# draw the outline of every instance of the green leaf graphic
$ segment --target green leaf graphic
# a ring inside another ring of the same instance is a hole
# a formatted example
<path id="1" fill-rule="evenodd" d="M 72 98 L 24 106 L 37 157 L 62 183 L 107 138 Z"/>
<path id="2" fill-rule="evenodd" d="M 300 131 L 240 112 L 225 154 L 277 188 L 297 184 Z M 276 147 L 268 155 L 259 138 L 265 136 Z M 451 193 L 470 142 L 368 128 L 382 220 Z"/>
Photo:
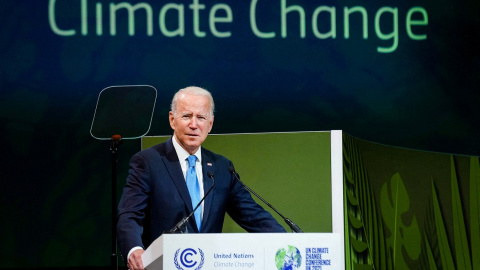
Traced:
<path id="1" fill-rule="evenodd" d="M 358 219 L 350 213 L 348 213 L 349 217 L 350 224 L 356 229 L 362 228 L 363 226 L 363 225 L 362 221 Z"/>
<path id="2" fill-rule="evenodd" d="M 453 260 L 452 255 L 448 241 L 442 215 L 440 209 L 436 192 L 433 180 L 432 181 L 432 186 L 433 204 L 435 220 L 436 230 L 437 230 L 438 244 L 442 265 L 443 269 L 447 270 L 451 269 L 455 269 Z"/>
<path id="3" fill-rule="evenodd" d="M 345 164 L 344 165 L 344 173 L 345 177 L 348 181 L 350 184 L 354 184 L 353 176 L 352 175 L 351 171 L 347 168 Z"/>
<path id="4" fill-rule="evenodd" d="M 471 243 L 472 261 L 473 269 L 480 269 L 480 204 L 480 166 L 478 157 L 471 157 L 470 160 L 470 217 L 471 239 Z"/>
<path id="5" fill-rule="evenodd" d="M 354 141 L 349 137 L 344 138 L 344 190 L 345 212 L 345 229 L 346 269 L 352 270 L 355 269 L 372 269 L 372 265 L 369 262 L 369 247 L 364 234 L 365 230 L 358 198 L 358 193 L 357 182 L 359 181 L 358 176 L 358 164 L 350 163 L 357 161 Z"/>
<path id="6" fill-rule="evenodd" d="M 451 180 L 452 202 L 452 211 L 453 217 L 454 235 L 455 243 L 456 265 L 457 269 L 472 269 L 468 244 L 463 213 L 459 191 L 454 161 L 451 155 Z"/>
<path id="7" fill-rule="evenodd" d="M 429 269 L 432 270 L 437 270 L 437 269 L 435 261 L 430 245 L 426 236 L 426 234 L 424 237 L 426 245 L 426 249 L 428 260 Z"/>
<path id="8" fill-rule="evenodd" d="M 379 269 L 384 270 L 393 269 L 389 252 L 386 247 L 382 223 L 379 219 L 376 208 L 376 202 L 372 188 L 356 144 L 356 139 L 347 135 L 344 138 L 344 180 L 345 226 L 346 269 L 350 270 L 357 269 Z"/>
<path id="9" fill-rule="evenodd" d="M 352 237 L 351 238 L 351 242 L 356 252 L 364 252 L 368 247 L 368 246 L 365 242 L 361 241 L 359 241 L 356 239 Z"/>
<path id="10" fill-rule="evenodd" d="M 358 200 L 354 196 L 351 191 L 348 191 L 347 189 L 346 193 L 348 200 L 349 203 L 353 206 L 358 206 L 359 204 Z"/>
<path id="11" fill-rule="evenodd" d="M 414 214 L 411 223 L 407 225 L 403 223 L 402 214 L 407 213 L 410 207 L 410 201 L 408 193 L 402 180 L 398 172 L 391 177 L 391 189 L 389 193 L 387 182 L 382 186 L 380 198 L 382 215 L 385 223 L 392 235 L 387 238 L 387 242 L 388 248 L 392 249 L 393 257 L 393 264 L 395 269 L 408 269 L 408 266 L 402 253 L 402 246 L 411 260 L 415 260 L 418 259 L 421 251 L 421 240 L 419 227 L 415 216 Z"/>
<path id="12" fill-rule="evenodd" d="M 354 270 L 369 270 L 374 269 L 372 265 L 360 264 L 354 264 Z"/>

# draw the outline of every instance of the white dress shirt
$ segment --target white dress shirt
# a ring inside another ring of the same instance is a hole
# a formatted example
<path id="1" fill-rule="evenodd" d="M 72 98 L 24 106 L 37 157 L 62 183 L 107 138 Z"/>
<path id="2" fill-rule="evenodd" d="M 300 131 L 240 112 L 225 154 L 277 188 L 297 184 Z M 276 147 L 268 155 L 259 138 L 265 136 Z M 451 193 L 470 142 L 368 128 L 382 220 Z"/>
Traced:
<path id="1" fill-rule="evenodd" d="M 186 173 L 188 169 L 188 162 L 187 158 L 191 155 L 184 149 L 183 149 L 177 141 L 174 135 L 172 141 L 182 169 L 183 175 L 186 182 Z M 197 158 L 195 169 L 196 169 L 197 177 L 199 183 L 200 191 L 200 198 L 203 198 L 204 194 L 203 178 L 203 174 L 201 158 L 201 145 L 199 148 L 194 154 Z M 204 208 L 203 210 L 204 205 L 202 201 L 201 209 L 202 207 L 202 219 L 203 217 Z M 192 206 L 193 208 L 196 206 Z"/>

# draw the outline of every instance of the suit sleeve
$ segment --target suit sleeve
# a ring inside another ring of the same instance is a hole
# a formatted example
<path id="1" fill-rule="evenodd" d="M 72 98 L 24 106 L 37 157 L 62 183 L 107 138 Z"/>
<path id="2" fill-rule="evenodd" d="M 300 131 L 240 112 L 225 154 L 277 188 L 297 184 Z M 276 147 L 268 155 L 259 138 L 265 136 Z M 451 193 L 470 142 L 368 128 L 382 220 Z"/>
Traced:
<path id="1" fill-rule="evenodd" d="M 265 210 L 257 203 L 253 199 L 249 192 L 245 189 L 241 183 L 232 178 L 232 185 L 227 208 L 227 212 L 232 219 L 240 226 L 248 232 L 285 232 L 285 230 L 269 212 Z"/>
<path id="2" fill-rule="evenodd" d="M 139 246 L 145 249 L 145 247 L 142 241 L 143 227 L 145 216 L 145 212 L 148 202 L 150 194 L 150 180 L 148 163 L 146 161 L 141 155 L 137 154 L 132 157 L 126 182 L 118 207 L 117 230 L 117 237 L 118 243 L 123 259 L 127 260 L 126 256 L 131 248 Z"/>

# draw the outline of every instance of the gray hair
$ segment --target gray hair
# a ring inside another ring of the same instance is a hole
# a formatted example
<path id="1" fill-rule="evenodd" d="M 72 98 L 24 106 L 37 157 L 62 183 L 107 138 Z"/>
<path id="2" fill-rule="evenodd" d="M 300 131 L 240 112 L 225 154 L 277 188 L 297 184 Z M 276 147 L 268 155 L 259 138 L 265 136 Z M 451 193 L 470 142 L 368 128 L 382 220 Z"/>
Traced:
<path id="1" fill-rule="evenodd" d="M 178 99 L 181 94 L 189 94 L 198 95 L 202 96 L 207 97 L 210 103 L 210 112 L 211 116 L 214 116 L 215 106 L 213 98 L 210 92 L 207 90 L 200 87 L 193 86 L 189 86 L 189 87 L 184 88 L 175 93 L 171 103 L 171 110 L 175 115 L 176 111 L 176 108 Z"/>

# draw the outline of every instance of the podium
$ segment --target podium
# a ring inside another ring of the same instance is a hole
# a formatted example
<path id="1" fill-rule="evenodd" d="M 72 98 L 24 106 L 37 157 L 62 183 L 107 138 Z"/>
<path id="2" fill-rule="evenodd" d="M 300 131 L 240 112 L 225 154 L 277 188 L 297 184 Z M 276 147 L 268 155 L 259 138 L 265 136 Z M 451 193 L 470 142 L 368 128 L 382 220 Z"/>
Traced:
<path id="1" fill-rule="evenodd" d="M 172 270 L 214 270 L 287 269 L 296 270 L 345 269 L 343 189 L 342 131 L 337 131 L 323 132 L 242 134 L 210 135 L 202 146 L 217 153 L 224 155 L 233 161 L 237 170 L 247 184 L 260 194 L 269 194 L 266 199 L 299 225 L 305 233 L 246 233 L 226 215 L 222 234 L 165 234 L 156 239 L 146 250 L 142 257 L 147 270 L 165 269 Z M 142 137 L 142 150 L 167 140 L 170 136 Z M 267 208 L 281 225 L 285 223 L 277 215 Z"/>
<path id="2" fill-rule="evenodd" d="M 184 270 L 188 269 L 197 270 L 203 269 L 207 270 L 222 269 L 242 270 L 247 269 L 251 270 L 276 269 L 297 269 L 314 270 L 345 269 L 344 263 L 342 235 L 338 233 L 223 233 L 219 234 L 165 234 L 156 239 L 142 255 L 143 264 L 147 270 Z"/>

